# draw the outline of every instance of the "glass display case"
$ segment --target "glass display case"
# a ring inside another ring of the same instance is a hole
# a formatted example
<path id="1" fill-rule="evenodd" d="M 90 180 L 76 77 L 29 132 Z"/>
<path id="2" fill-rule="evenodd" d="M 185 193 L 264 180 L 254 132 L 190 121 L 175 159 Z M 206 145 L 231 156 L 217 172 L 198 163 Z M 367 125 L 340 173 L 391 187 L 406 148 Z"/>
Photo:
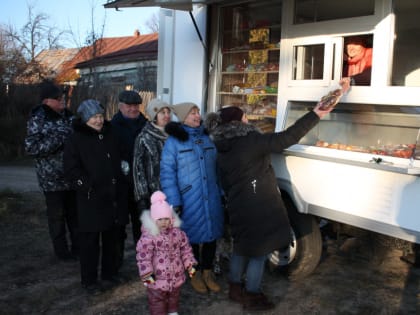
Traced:
<path id="1" fill-rule="evenodd" d="M 386 156 L 407 159 L 420 160 L 420 152 L 419 136 L 420 130 L 420 107 L 414 106 L 403 106 L 383 105 L 339 103 L 334 110 L 322 119 L 299 143 L 306 145 L 324 148 L 371 154 L 382 157 Z M 315 103 L 290 102 L 286 122 L 286 127 L 291 125 L 299 118 L 314 107 Z"/>
<path id="2" fill-rule="evenodd" d="M 280 15 L 281 9 L 281 1 L 260 1 L 225 7 L 222 10 L 221 39 L 221 56 L 217 97 L 219 106 L 238 106 L 247 114 L 249 120 L 257 125 L 264 131 L 274 131 L 277 103 L 277 91 L 279 71 L 281 25 Z"/>

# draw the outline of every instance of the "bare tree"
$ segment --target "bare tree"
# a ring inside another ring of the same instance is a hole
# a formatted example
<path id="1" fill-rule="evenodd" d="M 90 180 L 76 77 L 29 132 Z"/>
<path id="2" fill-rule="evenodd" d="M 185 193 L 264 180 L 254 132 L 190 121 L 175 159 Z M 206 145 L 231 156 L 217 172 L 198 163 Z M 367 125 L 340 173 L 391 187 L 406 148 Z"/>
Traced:
<path id="1" fill-rule="evenodd" d="M 154 13 L 145 23 L 146 26 L 151 33 L 155 33 L 159 32 L 159 18 L 158 13 Z"/>
<path id="2" fill-rule="evenodd" d="M 27 65 L 27 63 L 19 48 L 15 44 L 7 35 L 7 32 L 5 26 L 0 26 L 0 83 L 6 83 L 13 82 L 17 76 L 24 72 Z"/>
<path id="3" fill-rule="evenodd" d="M 43 13 L 36 13 L 34 5 L 28 3 L 28 12 L 27 21 L 20 31 L 17 31 L 13 25 L 9 24 L 6 32 L 7 36 L 11 38 L 16 44 L 16 46 L 20 48 L 22 54 L 25 56 L 28 61 L 34 61 L 36 56 L 41 50 L 46 49 L 62 48 L 60 41 L 63 37 L 69 33 L 67 30 L 61 31 L 54 27 L 48 25 L 49 16 Z"/>
<path id="4" fill-rule="evenodd" d="M 96 70 L 96 59 L 102 55 L 105 43 L 104 38 L 104 34 L 106 22 L 106 15 L 103 16 L 102 23 L 98 28 L 94 21 L 97 21 L 95 9 L 95 0 L 90 0 L 90 7 L 91 11 L 90 13 L 91 17 L 90 19 L 91 25 L 83 41 L 77 38 L 76 34 L 72 33 L 74 42 L 79 49 L 79 54 L 78 58 L 79 62 L 85 62 L 86 64 L 87 71 L 80 75 L 77 92 L 74 96 L 75 103 L 78 104 L 80 100 L 87 98 L 96 98 L 102 100 L 102 95 L 104 91 L 99 89 L 101 82 Z"/>
<path id="5" fill-rule="evenodd" d="M 85 42 L 88 47 L 89 48 L 84 50 L 86 55 L 84 56 L 86 60 L 91 60 L 89 67 L 88 81 L 95 86 L 98 82 L 98 78 L 96 74 L 94 62 L 95 62 L 95 58 L 99 57 L 102 53 L 104 42 L 103 38 L 106 22 L 106 17 L 104 16 L 102 25 L 100 26 L 99 31 L 95 26 L 95 9 L 92 3 L 91 8 L 91 29 L 86 38 Z"/>

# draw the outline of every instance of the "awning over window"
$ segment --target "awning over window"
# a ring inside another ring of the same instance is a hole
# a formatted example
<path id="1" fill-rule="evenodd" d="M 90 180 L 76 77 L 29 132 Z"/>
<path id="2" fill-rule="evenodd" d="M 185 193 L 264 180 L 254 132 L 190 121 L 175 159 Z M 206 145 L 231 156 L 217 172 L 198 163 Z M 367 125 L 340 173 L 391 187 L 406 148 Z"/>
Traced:
<path id="1" fill-rule="evenodd" d="M 119 9 L 117 8 L 140 7 L 158 7 L 177 10 L 191 11 L 193 5 L 203 5 L 221 2 L 224 0 L 110 0 L 103 6 L 106 8 L 112 8 Z"/>

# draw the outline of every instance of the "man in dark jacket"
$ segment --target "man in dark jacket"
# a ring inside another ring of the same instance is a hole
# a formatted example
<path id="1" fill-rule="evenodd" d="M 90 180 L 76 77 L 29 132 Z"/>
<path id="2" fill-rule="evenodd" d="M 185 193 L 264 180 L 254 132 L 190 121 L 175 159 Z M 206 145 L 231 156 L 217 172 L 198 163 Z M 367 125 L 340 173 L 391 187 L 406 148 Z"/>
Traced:
<path id="1" fill-rule="evenodd" d="M 72 121 L 74 117 L 70 111 L 65 108 L 62 91 L 58 86 L 51 82 L 46 81 L 41 84 L 40 89 L 40 94 L 41 104 L 33 109 L 31 116 L 27 124 L 27 134 L 24 145 L 27 153 L 35 158 L 36 162 L 36 169 L 40 188 L 43 190 L 46 202 L 49 231 L 53 244 L 55 255 L 62 260 L 74 260 L 79 251 L 79 246 L 77 238 L 77 214 L 75 198 L 75 192 L 70 189 L 70 183 L 65 180 L 63 170 L 63 157 L 64 143 L 73 132 L 72 125 Z M 67 241 L 66 230 L 66 225 L 70 235 L 71 244 L 70 249 Z"/>
<path id="2" fill-rule="evenodd" d="M 123 160 L 127 161 L 131 169 L 132 168 L 133 162 L 134 143 L 137 136 L 143 128 L 147 120 L 139 110 L 139 106 L 142 102 L 142 99 L 138 93 L 134 91 L 122 91 L 119 95 L 119 110 L 112 118 L 111 122 L 119 138 L 120 143 L 123 147 Z M 141 233 L 141 225 L 139 217 L 139 211 L 134 196 L 134 186 L 132 176 L 130 176 L 128 200 L 128 209 L 131 221 L 134 245 L 136 245 Z M 121 255 L 123 255 L 125 237 L 126 239 L 125 226 L 121 231 Z M 132 172 L 130 168 L 129 172 Z"/>

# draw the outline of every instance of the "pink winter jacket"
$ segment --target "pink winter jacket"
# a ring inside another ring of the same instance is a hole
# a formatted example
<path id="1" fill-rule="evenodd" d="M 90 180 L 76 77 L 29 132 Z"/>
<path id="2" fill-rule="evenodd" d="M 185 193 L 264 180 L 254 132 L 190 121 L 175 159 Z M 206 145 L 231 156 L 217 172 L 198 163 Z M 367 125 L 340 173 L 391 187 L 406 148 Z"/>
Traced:
<path id="1" fill-rule="evenodd" d="M 160 232 L 156 224 L 150 215 L 150 211 L 144 211 L 141 217 L 142 225 L 142 234 L 137 244 L 136 249 L 137 253 L 136 257 L 140 278 L 148 274 L 153 273 L 155 280 L 153 284 L 148 284 L 148 288 L 153 289 L 159 289 L 165 291 L 170 291 L 174 288 L 180 287 L 186 281 L 185 270 L 186 270 L 197 263 L 194 257 L 187 235 L 180 229 L 181 221 L 177 215 L 173 211 L 173 222 L 172 227 L 164 231 Z"/>

